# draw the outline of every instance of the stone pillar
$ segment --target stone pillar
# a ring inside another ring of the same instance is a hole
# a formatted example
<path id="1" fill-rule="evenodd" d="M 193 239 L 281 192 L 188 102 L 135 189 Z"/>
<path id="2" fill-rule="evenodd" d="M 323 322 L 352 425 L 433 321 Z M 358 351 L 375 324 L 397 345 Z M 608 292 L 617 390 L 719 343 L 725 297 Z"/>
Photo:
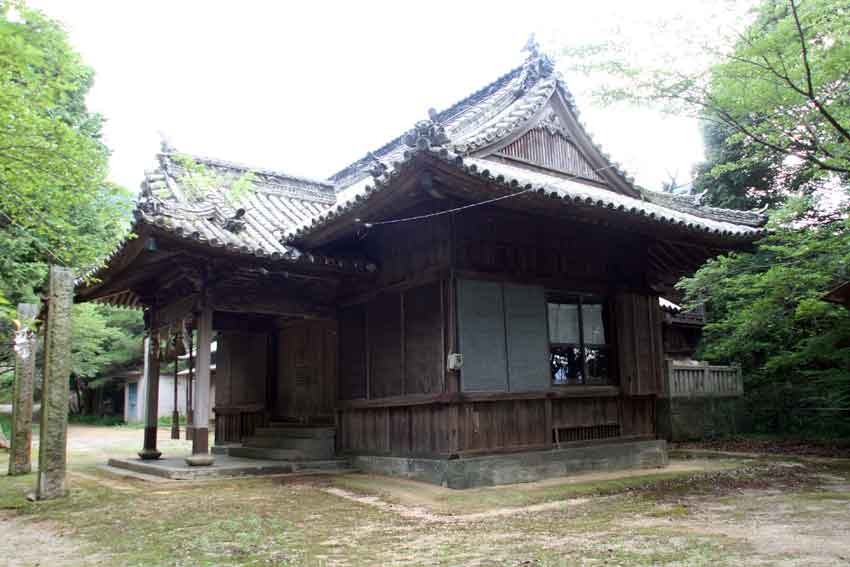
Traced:
<path id="1" fill-rule="evenodd" d="M 36 497 L 40 500 L 61 497 L 66 494 L 66 450 L 69 403 L 69 379 L 71 371 L 72 310 L 74 283 L 73 271 L 69 268 L 51 266 L 49 274 L 43 379 L 39 455 L 39 467 Z"/>
<path id="2" fill-rule="evenodd" d="M 12 429 L 9 463 L 9 476 L 31 473 L 31 454 L 33 407 L 33 391 L 36 361 L 37 336 L 31 325 L 38 315 L 38 304 L 18 304 L 17 317 L 22 326 L 15 336 L 15 369 L 12 402 L 13 406 Z"/>
<path id="3" fill-rule="evenodd" d="M 158 405 L 160 368 L 160 341 L 158 329 L 151 329 L 149 333 L 148 347 L 146 351 L 147 368 L 145 390 L 145 423 L 143 448 L 138 457 L 144 460 L 156 460 L 162 455 L 157 449 Z"/>
<path id="4" fill-rule="evenodd" d="M 204 307 L 196 318 L 198 331 L 197 362 L 197 381 L 194 393 L 194 417 L 195 423 L 193 441 L 192 456 L 186 459 L 189 465 L 209 465 L 213 463 L 213 457 L 209 452 L 208 442 L 209 434 L 208 430 L 210 414 L 210 377 L 212 326 L 212 310 L 208 307 Z"/>

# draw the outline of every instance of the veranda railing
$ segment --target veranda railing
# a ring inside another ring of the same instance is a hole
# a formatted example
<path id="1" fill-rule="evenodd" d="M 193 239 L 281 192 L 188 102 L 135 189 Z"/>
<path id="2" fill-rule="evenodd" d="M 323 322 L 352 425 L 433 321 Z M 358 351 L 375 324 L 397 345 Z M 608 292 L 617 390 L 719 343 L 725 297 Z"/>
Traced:
<path id="1" fill-rule="evenodd" d="M 735 397 L 743 394 L 743 379 L 740 365 L 723 366 L 719 365 L 711 365 L 705 362 L 667 360 L 665 396 L 670 398 L 693 397 Z"/>

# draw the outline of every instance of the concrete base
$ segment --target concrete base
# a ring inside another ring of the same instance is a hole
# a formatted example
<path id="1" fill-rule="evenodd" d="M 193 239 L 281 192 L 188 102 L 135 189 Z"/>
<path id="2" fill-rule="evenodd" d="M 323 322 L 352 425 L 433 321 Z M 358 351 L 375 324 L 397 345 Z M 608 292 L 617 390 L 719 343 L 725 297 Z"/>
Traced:
<path id="1" fill-rule="evenodd" d="M 325 461 L 287 462 L 283 461 L 267 461 L 237 458 L 219 454 L 210 466 L 190 466 L 184 458 L 165 458 L 154 461 L 147 461 L 132 458 L 124 459 L 109 459 L 107 467 L 173 480 L 200 480 L 207 479 L 294 473 L 304 474 L 321 473 L 351 472 L 348 461 L 340 459 Z"/>
<path id="2" fill-rule="evenodd" d="M 157 450 L 148 449 L 144 449 L 138 453 L 140 459 L 145 460 L 155 460 L 160 459 L 162 453 Z"/>
<path id="3" fill-rule="evenodd" d="M 659 468 L 667 465 L 666 442 L 661 439 L 618 443 L 611 443 L 551 450 L 455 459 L 438 459 L 373 456 L 355 456 L 352 460 L 352 465 L 365 472 L 401 477 L 459 489 L 537 481 L 549 478 L 567 476 L 574 473 L 595 470 L 612 470 L 634 468 Z"/>
<path id="4" fill-rule="evenodd" d="M 196 467 L 199 466 L 209 466 L 213 464 L 215 459 L 212 454 L 198 454 L 196 455 L 192 455 L 186 458 L 185 460 L 188 465 Z"/>

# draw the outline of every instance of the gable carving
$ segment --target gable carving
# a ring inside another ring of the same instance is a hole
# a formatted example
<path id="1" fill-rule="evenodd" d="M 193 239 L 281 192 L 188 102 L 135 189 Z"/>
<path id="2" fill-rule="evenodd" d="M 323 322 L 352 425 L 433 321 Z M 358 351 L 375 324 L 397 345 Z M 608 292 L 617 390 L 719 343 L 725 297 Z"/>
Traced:
<path id="1" fill-rule="evenodd" d="M 604 181 L 587 159 L 570 139 L 568 134 L 562 126 L 557 116 L 552 113 L 522 136 L 500 150 L 496 154 L 503 157 L 559 172 L 599 182 Z"/>

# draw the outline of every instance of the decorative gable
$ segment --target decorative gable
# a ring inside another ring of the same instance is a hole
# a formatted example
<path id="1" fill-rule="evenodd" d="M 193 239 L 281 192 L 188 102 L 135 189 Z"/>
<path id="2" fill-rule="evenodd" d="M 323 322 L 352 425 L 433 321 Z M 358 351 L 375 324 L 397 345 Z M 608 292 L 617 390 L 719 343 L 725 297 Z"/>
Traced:
<path id="1" fill-rule="evenodd" d="M 560 119 L 554 110 L 549 109 L 541 120 L 524 134 L 496 152 L 495 155 L 519 162 L 601 183 L 605 182 L 571 139 L 571 135 L 562 125 Z"/>

